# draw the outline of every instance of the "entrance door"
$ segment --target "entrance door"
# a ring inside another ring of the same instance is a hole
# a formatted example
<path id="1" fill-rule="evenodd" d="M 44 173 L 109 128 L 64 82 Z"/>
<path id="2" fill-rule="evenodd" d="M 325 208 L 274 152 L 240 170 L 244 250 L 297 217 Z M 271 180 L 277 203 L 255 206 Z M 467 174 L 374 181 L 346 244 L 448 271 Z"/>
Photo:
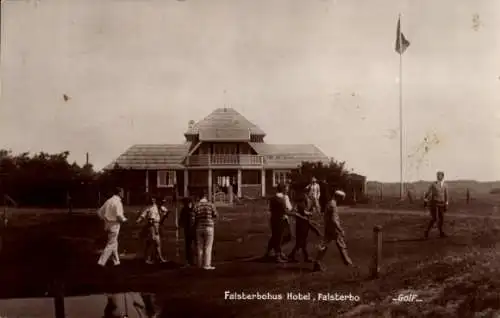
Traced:
<path id="1" fill-rule="evenodd" d="M 218 194 L 213 199 L 225 200 L 226 202 L 230 202 L 232 198 L 236 195 L 238 189 L 237 180 L 237 172 L 229 170 L 214 170 L 214 183 L 213 187 L 214 189 L 214 194 Z"/>

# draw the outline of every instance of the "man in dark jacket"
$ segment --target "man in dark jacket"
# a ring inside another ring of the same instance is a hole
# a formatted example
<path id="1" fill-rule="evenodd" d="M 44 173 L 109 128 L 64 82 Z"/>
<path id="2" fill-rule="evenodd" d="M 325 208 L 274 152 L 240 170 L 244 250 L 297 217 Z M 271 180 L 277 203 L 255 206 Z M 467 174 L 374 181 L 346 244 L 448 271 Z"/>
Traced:
<path id="1" fill-rule="evenodd" d="M 297 251 L 301 250 L 304 258 L 304 262 L 311 262 L 308 255 L 307 246 L 307 242 L 309 231 L 311 225 L 308 219 L 313 213 L 306 211 L 307 205 L 308 207 L 307 193 L 304 192 L 301 197 L 298 198 L 297 207 L 297 214 L 305 218 L 296 218 L 296 229 L 295 233 L 296 237 L 296 244 L 291 252 L 288 257 L 288 261 L 295 262 L 295 256 Z"/>
<path id="2" fill-rule="evenodd" d="M 328 185 L 325 179 L 324 179 L 319 183 L 320 187 L 320 191 L 321 195 L 320 196 L 319 201 L 321 212 L 322 213 L 324 213 L 326 208 L 327 202 L 328 204 L 327 191 Z"/>
<path id="3" fill-rule="evenodd" d="M 447 186 L 444 181 L 444 173 L 440 171 L 437 174 L 437 181 L 433 182 L 430 186 L 425 196 L 425 203 L 429 206 L 431 218 L 425 233 L 425 238 L 428 238 L 430 231 L 436 222 L 437 220 L 437 223 L 441 238 L 442 237 L 447 237 L 443 230 L 443 222 L 444 214 L 448 207 L 448 191 Z"/>
<path id="4" fill-rule="evenodd" d="M 194 212 L 193 211 L 194 206 L 191 198 L 187 197 L 183 199 L 183 206 L 180 212 L 179 221 L 179 226 L 183 228 L 185 247 L 185 255 L 188 266 L 195 266 L 194 259 L 195 234 L 194 228 L 191 223 L 191 219 Z"/>

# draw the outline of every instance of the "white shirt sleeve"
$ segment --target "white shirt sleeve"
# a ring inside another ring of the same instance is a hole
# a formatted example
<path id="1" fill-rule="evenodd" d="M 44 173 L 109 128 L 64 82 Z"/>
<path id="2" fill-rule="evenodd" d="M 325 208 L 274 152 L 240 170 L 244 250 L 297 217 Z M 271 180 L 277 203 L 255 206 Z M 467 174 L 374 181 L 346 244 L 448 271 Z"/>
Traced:
<path id="1" fill-rule="evenodd" d="M 97 214 L 100 219 L 104 219 L 105 208 L 105 204 L 104 204 L 97 210 Z"/>

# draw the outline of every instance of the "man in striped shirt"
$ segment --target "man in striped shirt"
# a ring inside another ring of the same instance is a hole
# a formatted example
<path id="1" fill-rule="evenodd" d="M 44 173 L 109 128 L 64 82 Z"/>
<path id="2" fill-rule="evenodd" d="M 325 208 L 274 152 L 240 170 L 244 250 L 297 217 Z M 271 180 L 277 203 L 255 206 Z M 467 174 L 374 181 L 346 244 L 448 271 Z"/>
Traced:
<path id="1" fill-rule="evenodd" d="M 215 221 L 217 217 L 217 212 L 214 204 L 208 201 L 206 193 L 204 192 L 199 202 L 195 206 L 191 217 L 191 221 L 196 231 L 196 241 L 198 256 L 198 266 L 206 270 L 212 270 L 216 268 L 211 265 L 212 255 L 212 250 L 214 238 L 214 233 Z"/>

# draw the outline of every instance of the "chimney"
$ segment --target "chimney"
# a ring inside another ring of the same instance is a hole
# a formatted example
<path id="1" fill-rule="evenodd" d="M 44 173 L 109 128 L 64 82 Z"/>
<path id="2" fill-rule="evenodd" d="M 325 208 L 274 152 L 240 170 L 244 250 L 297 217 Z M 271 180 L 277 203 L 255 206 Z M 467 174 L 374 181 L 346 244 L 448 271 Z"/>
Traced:
<path id="1" fill-rule="evenodd" d="M 89 154 L 87 151 L 86 156 L 86 164 L 88 167 L 89 163 Z"/>

